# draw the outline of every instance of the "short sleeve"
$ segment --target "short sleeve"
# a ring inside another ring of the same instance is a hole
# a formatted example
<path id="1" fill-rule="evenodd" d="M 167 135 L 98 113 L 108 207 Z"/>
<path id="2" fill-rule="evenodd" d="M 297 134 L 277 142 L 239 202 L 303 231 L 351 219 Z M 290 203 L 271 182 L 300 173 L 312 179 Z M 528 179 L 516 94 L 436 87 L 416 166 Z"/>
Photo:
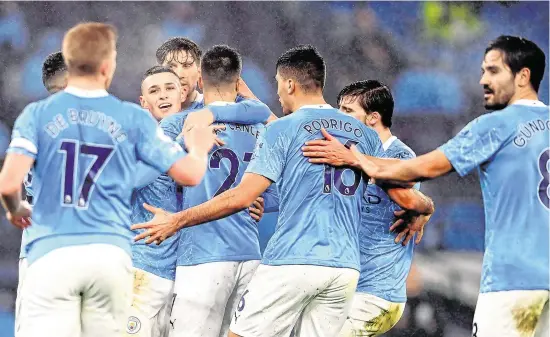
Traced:
<path id="1" fill-rule="evenodd" d="M 38 121 L 35 114 L 36 104 L 32 103 L 27 106 L 16 120 L 12 133 L 11 141 L 7 150 L 8 153 L 19 153 L 30 157 L 36 159 L 38 151 L 38 134 L 37 125 Z"/>
<path id="2" fill-rule="evenodd" d="M 185 156 L 182 147 L 165 135 L 162 129 L 151 116 L 139 110 L 137 114 L 140 121 L 139 129 L 140 135 L 137 146 L 138 159 L 161 172 L 167 172 L 174 163 Z"/>
<path id="3" fill-rule="evenodd" d="M 268 106 L 261 102 L 256 100 L 252 100 L 243 100 L 237 103 L 219 106 L 213 105 L 209 105 L 208 108 L 213 113 L 215 122 L 223 122 L 248 125 L 253 124 L 264 123 L 269 119 L 271 112 Z"/>
<path id="4" fill-rule="evenodd" d="M 246 171 L 248 173 L 253 173 L 261 175 L 276 183 L 282 174 L 286 159 L 285 157 L 287 148 L 290 143 L 289 133 L 282 129 L 281 124 L 276 121 L 266 127 L 265 131 L 261 134 L 256 143 L 256 146 L 251 160 Z"/>
<path id="5" fill-rule="evenodd" d="M 166 136 L 173 140 L 175 140 L 181 132 L 183 128 L 183 124 L 185 120 L 186 119 L 182 118 L 176 114 L 177 115 L 172 115 L 163 119 L 160 123 L 160 127 L 163 131 Z"/>
<path id="6" fill-rule="evenodd" d="M 155 168 L 145 164 L 142 162 L 138 162 L 136 169 L 136 179 L 134 188 L 138 189 L 146 186 L 155 181 L 162 173 Z"/>
<path id="7" fill-rule="evenodd" d="M 439 148 L 445 155 L 460 176 L 465 176 L 473 169 L 481 165 L 487 161 L 497 152 L 508 137 L 506 127 L 500 123 L 494 118 L 497 116 L 484 115 L 472 121 L 465 127 L 453 138 Z"/>
<path id="8" fill-rule="evenodd" d="M 166 136 L 173 140 L 182 147 L 184 153 L 188 153 L 185 150 L 185 143 L 183 138 L 181 134 L 187 113 L 179 114 L 170 116 L 164 119 L 160 122 L 160 126 Z"/>

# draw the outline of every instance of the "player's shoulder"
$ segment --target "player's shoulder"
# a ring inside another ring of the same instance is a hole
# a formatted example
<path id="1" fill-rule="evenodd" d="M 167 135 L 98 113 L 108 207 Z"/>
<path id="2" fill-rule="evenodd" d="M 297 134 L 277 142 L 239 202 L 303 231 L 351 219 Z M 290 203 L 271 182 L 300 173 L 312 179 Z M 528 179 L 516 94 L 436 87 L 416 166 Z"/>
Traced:
<path id="1" fill-rule="evenodd" d="M 201 110 L 200 108 L 195 108 L 191 109 L 188 109 L 168 116 L 162 119 L 160 123 L 161 128 L 165 128 L 169 127 L 174 128 L 179 127 L 179 129 L 181 129 L 185 120 L 190 113 Z"/>
<path id="2" fill-rule="evenodd" d="M 396 137 L 387 149 L 386 152 L 387 157 L 392 158 L 403 159 L 412 158 L 416 157 L 416 153 L 406 144 L 403 141 Z"/>

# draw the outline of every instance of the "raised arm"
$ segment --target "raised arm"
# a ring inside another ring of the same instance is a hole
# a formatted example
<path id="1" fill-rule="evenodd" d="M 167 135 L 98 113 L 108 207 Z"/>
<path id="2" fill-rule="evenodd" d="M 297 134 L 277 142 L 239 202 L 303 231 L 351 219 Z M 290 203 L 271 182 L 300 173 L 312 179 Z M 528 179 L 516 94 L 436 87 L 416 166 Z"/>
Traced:
<path id="1" fill-rule="evenodd" d="M 435 178 L 443 175 L 452 171 L 453 167 L 443 152 L 439 149 L 413 159 L 407 160 L 396 160 L 377 158 L 365 155 L 359 152 L 356 148 L 352 147 L 352 151 L 362 170 L 371 177 L 378 180 L 383 180 L 407 182 L 423 181 Z"/>

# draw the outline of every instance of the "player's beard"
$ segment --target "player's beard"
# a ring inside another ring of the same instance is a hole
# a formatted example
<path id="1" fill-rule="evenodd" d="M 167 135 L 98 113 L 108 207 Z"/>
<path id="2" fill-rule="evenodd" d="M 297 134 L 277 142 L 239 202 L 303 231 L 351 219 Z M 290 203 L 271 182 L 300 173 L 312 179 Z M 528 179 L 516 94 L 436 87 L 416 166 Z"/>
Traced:
<path id="1" fill-rule="evenodd" d="M 491 102 L 485 101 L 484 107 L 488 110 L 501 110 L 507 107 L 508 106 L 511 99 L 514 95 L 516 91 L 512 89 L 511 93 L 506 91 L 507 90 L 503 90 L 499 93 L 495 92 L 495 90 L 489 89 L 492 96 L 492 100 Z"/>

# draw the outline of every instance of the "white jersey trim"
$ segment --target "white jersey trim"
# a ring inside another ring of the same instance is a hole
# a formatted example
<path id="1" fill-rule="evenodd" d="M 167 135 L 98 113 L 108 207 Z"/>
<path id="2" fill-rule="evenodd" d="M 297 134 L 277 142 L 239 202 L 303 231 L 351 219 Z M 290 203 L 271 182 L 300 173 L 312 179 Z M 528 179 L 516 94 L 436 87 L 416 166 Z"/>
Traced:
<path id="1" fill-rule="evenodd" d="M 297 110 L 309 108 L 312 109 L 332 109 L 333 107 L 329 104 L 321 104 L 317 105 L 306 105 L 302 106 L 298 109 Z"/>
<path id="2" fill-rule="evenodd" d="M 521 99 L 516 101 L 511 105 L 516 105 L 533 106 L 542 107 L 546 107 L 546 105 L 542 102 L 538 100 Z"/>
<path id="3" fill-rule="evenodd" d="M 395 136 L 391 136 L 390 138 L 386 140 L 383 144 L 383 147 L 384 151 L 387 151 L 388 149 L 393 143 L 398 138 Z"/>
<path id="4" fill-rule="evenodd" d="M 236 103 L 232 102 L 220 101 L 217 101 L 213 102 L 207 105 L 218 106 L 226 106 L 231 105 Z"/>
<path id="5" fill-rule="evenodd" d="M 109 96 L 108 92 L 104 89 L 87 90 L 78 88 L 71 86 L 67 86 L 64 91 L 67 93 L 72 94 L 72 95 L 84 98 L 96 98 L 105 97 Z"/>
<path id="6" fill-rule="evenodd" d="M 37 154 L 37 146 L 29 140 L 25 138 L 15 138 L 10 142 L 9 147 L 12 148 L 21 148 L 33 154 Z"/>

